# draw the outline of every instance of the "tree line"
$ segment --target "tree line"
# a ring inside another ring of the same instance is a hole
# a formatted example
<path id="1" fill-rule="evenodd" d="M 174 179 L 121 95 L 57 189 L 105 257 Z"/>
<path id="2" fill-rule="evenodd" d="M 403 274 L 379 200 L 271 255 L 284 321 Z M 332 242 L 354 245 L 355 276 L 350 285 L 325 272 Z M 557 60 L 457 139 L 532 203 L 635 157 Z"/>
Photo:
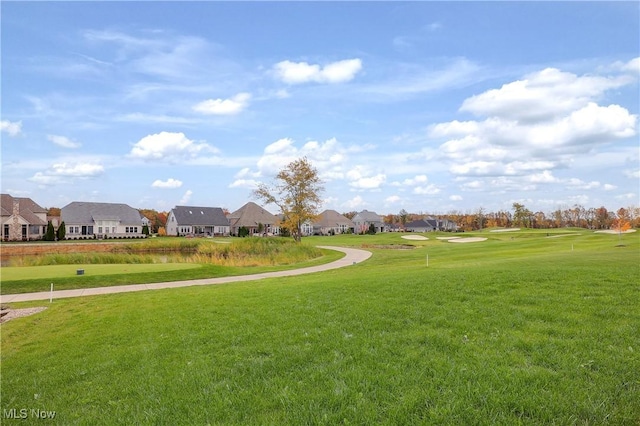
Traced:
<path id="1" fill-rule="evenodd" d="M 481 207 L 471 212 L 450 211 L 445 214 L 430 215 L 423 213 L 409 213 L 402 209 L 398 214 L 389 214 L 383 217 L 386 223 L 401 226 L 414 220 L 430 217 L 441 219 L 447 219 L 456 223 L 460 231 L 477 231 L 486 228 L 508 228 L 513 227 L 543 229 L 547 229 L 573 227 L 597 230 L 611 229 L 625 223 L 631 228 L 640 228 L 640 208 L 633 206 L 612 211 L 602 206 L 598 208 L 587 208 L 577 204 L 571 207 L 557 209 L 551 212 L 538 211 L 534 212 L 521 203 L 513 203 L 512 210 L 501 210 L 494 212 L 490 212 Z"/>

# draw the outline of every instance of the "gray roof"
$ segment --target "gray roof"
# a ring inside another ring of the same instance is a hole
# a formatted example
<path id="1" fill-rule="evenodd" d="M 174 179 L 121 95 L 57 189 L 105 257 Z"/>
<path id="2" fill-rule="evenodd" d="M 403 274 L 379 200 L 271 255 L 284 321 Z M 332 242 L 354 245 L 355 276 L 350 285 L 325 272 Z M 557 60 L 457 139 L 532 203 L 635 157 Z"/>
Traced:
<path id="1" fill-rule="evenodd" d="M 67 226 L 71 224 L 91 224 L 98 220 L 118 220 L 121 224 L 142 225 L 142 220 L 139 211 L 125 204 L 85 202 L 72 202 L 61 209 L 61 219 Z"/>
<path id="2" fill-rule="evenodd" d="M 221 208 L 217 207 L 178 206 L 176 206 L 172 211 L 177 223 L 181 225 L 210 226 L 229 226 L 229 221 Z"/>
<path id="3" fill-rule="evenodd" d="M 436 226 L 429 221 L 431 220 L 418 219 L 420 220 L 416 220 L 406 223 L 405 227 L 410 229 L 413 228 L 435 228 Z"/>
<path id="4" fill-rule="evenodd" d="M 255 227 L 259 224 L 268 225 L 274 225 L 279 222 L 278 218 L 263 208 L 252 202 L 248 202 L 244 206 L 230 214 L 228 216 L 231 226 L 238 227 L 244 226 L 249 227 Z"/>
<path id="5" fill-rule="evenodd" d="M 360 212 L 353 218 L 354 223 L 359 221 L 364 222 L 382 222 L 382 217 L 375 213 L 376 212 L 371 212 L 367 210 L 364 210 Z"/>
<path id="6" fill-rule="evenodd" d="M 36 225 L 45 225 L 48 223 L 37 216 L 36 213 L 42 213 L 46 214 L 47 210 L 43 208 L 29 198 L 14 197 L 8 194 L 1 194 L 0 199 L 1 197 L 0 207 L 2 216 L 13 216 L 13 205 L 14 201 L 18 201 L 19 211 L 19 215 L 26 220 L 29 224 Z"/>
<path id="7" fill-rule="evenodd" d="M 349 227 L 354 227 L 353 221 L 342 215 L 334 210 L 324 210 L 317 218 L 315 224 L 324 227 L 335 227 L 341 225 L 345 225 Z"/>

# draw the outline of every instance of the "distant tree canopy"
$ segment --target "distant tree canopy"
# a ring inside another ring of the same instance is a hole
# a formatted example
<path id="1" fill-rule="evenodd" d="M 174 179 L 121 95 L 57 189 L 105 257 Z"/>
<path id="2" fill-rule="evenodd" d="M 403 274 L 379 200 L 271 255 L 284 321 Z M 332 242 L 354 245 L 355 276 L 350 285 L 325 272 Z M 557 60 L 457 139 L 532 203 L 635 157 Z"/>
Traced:
<path id="1" fill-rule="evenodd" d="M 303 223 L 314 218 L 318 215 L 321 202 L 320 196 L 324 189 L 323 184 L 317 171 L 305 157 L 287 164 L 277 175 L 275 183 L 271 185 L 260 184 L 254 192 L 254 196 L 268 204 L 274 204 L 278 206 L 282 213 L 284 220 L 281 226 L 289 230 L 294 239 L 299 242 L 302 234 L 301 229 Z"/>
<path id="2" fill-rule="evenodd" d="M 149 220 L 150 232 L 159 232 L 160 227 L 165 227 L 168 214 L 165 212 L 159 212 L 155 210 L 151 209 L 139 209 L 140 213 Z"/>

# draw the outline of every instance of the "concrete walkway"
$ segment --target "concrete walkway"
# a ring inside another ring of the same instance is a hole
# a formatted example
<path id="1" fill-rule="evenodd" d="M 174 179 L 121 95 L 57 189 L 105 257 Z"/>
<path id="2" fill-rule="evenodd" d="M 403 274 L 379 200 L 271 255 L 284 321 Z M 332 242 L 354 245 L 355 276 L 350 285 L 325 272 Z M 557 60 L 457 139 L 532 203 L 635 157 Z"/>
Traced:
<path id="1" fill-rule="evenodd" d="M 293 276 L 335 269 L 359 263 L 369 258 L 373 253 L 364 250 L 349 248 L 329 246 L 317 246 L 321 248 L 343 252 L 346 256 L 336 261 L 326 264 L 299 269 L 261 273 L 257 274 L 192 280 L 116 286 L 91 288 L 84 289 L 62 290 L 52 292 L 46 292 L 15 294 L 0 295 L 0 303 L 32 301 L 65 298 L 138 291 L 194 286 L 199 285 L 211 285 L 227 283 L 258 280 L 268 278 Z"/>

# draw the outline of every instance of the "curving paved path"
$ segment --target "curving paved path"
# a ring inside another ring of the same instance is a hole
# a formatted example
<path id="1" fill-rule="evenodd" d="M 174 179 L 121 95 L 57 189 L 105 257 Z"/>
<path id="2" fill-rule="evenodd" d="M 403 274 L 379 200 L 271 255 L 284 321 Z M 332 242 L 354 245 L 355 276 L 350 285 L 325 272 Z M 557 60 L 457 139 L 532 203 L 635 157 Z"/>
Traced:
<path id="1" fill-rule="evenodd" d="M 62 290 L 51 292 L 44 292 L 0 295 L 0 303 L 31 301 L 42 300 L 49 300 L 52 295 L 54 299 L 118 293 L 193 286 L 200 285 L 211 285 L 227 283 L 258 280 L 268 278 L 293 276 L 335 269 L 359 263 L 368 259 L 373 254 L 368 251 L 350 248 L 330 246 L 318 246 L 319 248 L 339 251 L 345 253 L 345 257 L 330 263 L 304 268 L 247 275 L 191 280 L 115 286 L 67 290 Z"/>

